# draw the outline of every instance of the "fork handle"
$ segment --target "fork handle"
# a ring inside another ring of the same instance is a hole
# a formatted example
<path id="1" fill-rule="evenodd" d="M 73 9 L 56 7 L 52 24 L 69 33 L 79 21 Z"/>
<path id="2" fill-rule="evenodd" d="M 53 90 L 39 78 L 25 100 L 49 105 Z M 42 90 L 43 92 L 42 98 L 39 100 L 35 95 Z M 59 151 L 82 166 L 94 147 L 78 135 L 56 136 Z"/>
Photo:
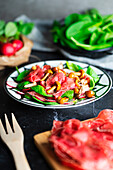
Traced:
<path id="1" fill-rule="evenodd" d="M 18 147 L 18 149 L 16 145 L 16 148 L 14 145 L 15 149 L 14 147 L 12 152 L 15 163 L 16 169 L 19 170 L 31 170 L 31 169 L 27 160 L 24 150 L 23 145 L 22 147 Z"/>

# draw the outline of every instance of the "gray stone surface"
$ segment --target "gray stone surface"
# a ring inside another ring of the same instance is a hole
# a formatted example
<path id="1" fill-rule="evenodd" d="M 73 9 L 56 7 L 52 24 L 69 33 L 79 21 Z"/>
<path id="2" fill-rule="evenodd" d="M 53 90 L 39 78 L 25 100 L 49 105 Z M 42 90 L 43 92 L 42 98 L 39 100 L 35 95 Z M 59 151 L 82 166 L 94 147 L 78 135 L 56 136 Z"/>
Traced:
<path id="1" fill-rule="evenodd" d="M 90 8 L 96 8 L 103 14 L 108 14 L 113 13 L 113 0 L 0 0 L 0 18 L 3 19 L 7 20 L 11 20 L 18 16 L 22 14 L 26 14 L 28 16 L 32 18 L 39 18 L 43 19 L 50 18 L 52 19 L 59 18 L 65 17 L 64 16 L 74 12 L 80 12 Z"/>

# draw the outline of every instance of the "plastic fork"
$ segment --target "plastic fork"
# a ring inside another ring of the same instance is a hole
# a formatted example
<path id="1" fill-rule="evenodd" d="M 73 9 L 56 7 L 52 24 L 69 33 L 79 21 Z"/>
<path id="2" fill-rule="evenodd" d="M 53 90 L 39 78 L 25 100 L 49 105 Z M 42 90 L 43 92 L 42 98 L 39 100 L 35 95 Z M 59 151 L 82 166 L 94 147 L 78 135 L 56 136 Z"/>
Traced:
<path id="1" fill-rule="evenodd" d="M 12 114 L 12 119 L 13 127 L 13 131 L 12 129 L 9 122 L 6 114 L 5 113 L 5 118 L 6 126 L 7 134 L 4 128 L 1 119 L 0 122 L 0 133 L 1 137 L 4 142 L 8 147 L 12 153 L 15 163 L 16 167 L 17 170 L 29 170 L 31 169 L 28 163 L 27 159 L 25 155 L 23 143 L 24 143 L 24 138 L 23 133 L 13 113 Z"/>

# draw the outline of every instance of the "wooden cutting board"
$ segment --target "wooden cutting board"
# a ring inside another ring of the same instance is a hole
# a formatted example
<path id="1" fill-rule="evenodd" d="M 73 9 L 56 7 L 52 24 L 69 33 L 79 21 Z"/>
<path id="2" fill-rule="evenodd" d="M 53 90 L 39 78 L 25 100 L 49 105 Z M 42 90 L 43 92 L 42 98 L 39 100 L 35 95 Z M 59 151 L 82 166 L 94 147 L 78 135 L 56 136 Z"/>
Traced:
<path id="1" fill-rule="evenodd" d="M 64 166 L 63 166 L 57 158 L 55 154 L 51 148 L 49 142 L 48 143 L 48 138 L 50 135 L 50 131 L 46 131 L 46 132 L 41 133 L 34 136 L 34 140 L 37 147 L 43 155 L 49 164 L 52 168 L 52 169 L 57 170 L 71 170 L 71 169 Z"/>

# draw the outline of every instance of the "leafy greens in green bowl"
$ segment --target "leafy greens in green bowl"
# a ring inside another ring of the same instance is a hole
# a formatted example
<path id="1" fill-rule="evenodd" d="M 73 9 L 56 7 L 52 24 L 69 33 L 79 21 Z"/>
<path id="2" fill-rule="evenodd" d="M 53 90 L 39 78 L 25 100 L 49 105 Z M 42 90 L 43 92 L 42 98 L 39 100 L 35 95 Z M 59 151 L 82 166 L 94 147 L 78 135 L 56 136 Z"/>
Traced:
<path id="1" fill-rule="evenodd" d="M 53 41 L 55 43 L 61 47 L 65 49 L 69 49 L 69 50 L 77 52 L 83 51 L 89 52 L 89 54 L 92 54 L 92 52 L 96 52 L 94 53 L 108 51 L 112 49 L 113 47 L 113 24 L 112 20 L 113 18 L 113 14 L 109 15 L 106 15 L 102 16 L 97 9 L 92 9 L 87 11 L 83 14 L 81 14 L 75 13 L 71 14 L 64 18 L 63 22 L 59 21 L 54 21 L 52 29 Z"/>

